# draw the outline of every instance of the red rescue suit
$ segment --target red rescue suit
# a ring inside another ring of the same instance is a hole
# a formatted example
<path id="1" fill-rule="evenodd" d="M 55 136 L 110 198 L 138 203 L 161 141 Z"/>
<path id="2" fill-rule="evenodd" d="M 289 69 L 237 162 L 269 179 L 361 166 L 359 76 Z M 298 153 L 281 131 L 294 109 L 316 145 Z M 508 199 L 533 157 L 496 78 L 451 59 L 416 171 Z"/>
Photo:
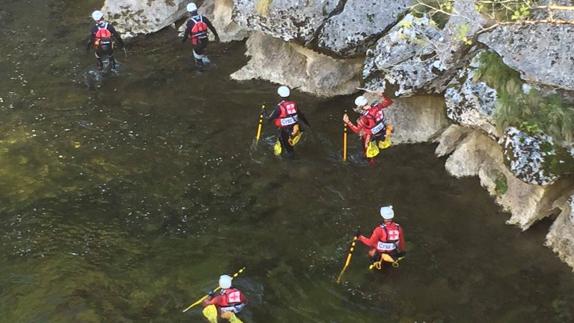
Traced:
<path id="1" fill-rule="evenodd" d="M 112 34 L 110 30 L 108 28 L 108 23 L 106 22 L 104 23 L 99 23 L 97 26 L 97 30 L 93 38 L 94 42 L 93 47 L 97 49 L 102 48 L 106 50 L 111 49 L 113 44 L 112 41 Z"/>
<path id="2" fill-rule="evenodd" d="M 387 253 L 389 254 L 397 252 L 405 252 L 405 242 L 403 230 L 398 224 L 391 221 L 386 221 L 386 222 L 376 227 L 369 238 L 362 235 L 360 235 L 358 239 L 364 244 L 371 248 L 370 254 L 376 251 L 378 253 Z"/>
<path id="3" fill-rule="evenodd" d="M 220 294 L 206 301 L 203 305 L 214 305 L 218 307 L 221 312 L 227 312 L 231 311 L 235 313 L 240 312 L 245 305 L 246 299 L 242 292 L 237 289 L 233 288 L 221 290 Z"/>
<path id="4" fill-rule="evenodd" d="M 289 127 L 297 124 L 298 120 L 298 113 L 296 103 L 293 101 L 288 101 L 282 100 L 278 105 L 279 110 L 279 114 L 277 118 L 273 120 L 274 125 L 279 128 Z"/>

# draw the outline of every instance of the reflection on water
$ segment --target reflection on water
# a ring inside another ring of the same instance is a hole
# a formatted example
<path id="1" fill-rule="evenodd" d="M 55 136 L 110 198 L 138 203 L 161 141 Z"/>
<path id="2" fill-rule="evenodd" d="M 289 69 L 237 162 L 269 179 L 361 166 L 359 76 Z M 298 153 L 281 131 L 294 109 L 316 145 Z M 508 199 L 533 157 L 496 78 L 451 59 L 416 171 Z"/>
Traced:
<path id="1" fill-rule="evenodd" d="M 216 68 L 202 74 L 190 67 L 190 48 L 179 45 L 172 29 L 134 42 L 127 57 L 117 56 L 123 64 L 120 77 L 106 78 L 98 90 L 87 90 L 82 77 L 94 62 L 92 56 L 84 54 L 79 41 L 89 29 L 87 15 L 98 2 L 48 1 L 8 1 L 0 16 L 7 29 L 3 36 L 0 70 L 6 77 L 0 79 L 0 210 L 1 276 L 0 281 L 2 322 L 169 322 L 200 321 L 199 310 L 181 314 L 181 310 L 215 285 L 219 274 L 248 266 L 238 284 L 251 300 L 244 318 L 252 322 L 448 322 L 474 321 L 525 322 L 571 322 L 574 281 L 568 268 L 541 244 L 546 228 L 541 226 L 525 233 L 504 224 L 506 217 L 473 179 L 455 180 L 444 172 L 444 161 L 433 157 L 433 145 L 411 145 L 385 149 L 378 164 L 372 168 L 358 162 L 340 163 L 341 113 L 353 98 L 321 100 L 295 92 L 295 96 L 312 123 L 291 162 L 274 158 L 270 138 L 252 148 L 260 105 L 274 103 L 275 86 L 261 81 L 235 83 L 226 76 L 245 61 L 242 44 L 215 45 L 210 48 Z M 358 225 L 366 233 L 379 221 L 378 206 L 392 202 L 407 235 L 408 255 L 400 269 L 369 273 L 365 247 L 359 247 L 342 285 L 334 284 L 352 235 Z M 359 143 L 351 136 L 350 153 L 358 154 Z M 272 138 L 272 127 L 266 124 L 264 137 Z"/>

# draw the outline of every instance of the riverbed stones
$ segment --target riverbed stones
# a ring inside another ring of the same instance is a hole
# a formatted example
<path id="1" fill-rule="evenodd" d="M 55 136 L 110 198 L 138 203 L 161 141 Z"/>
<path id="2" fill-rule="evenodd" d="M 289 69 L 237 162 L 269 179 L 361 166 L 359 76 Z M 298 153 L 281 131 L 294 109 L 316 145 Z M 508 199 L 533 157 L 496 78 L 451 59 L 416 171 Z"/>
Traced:
<path id="1" fill-rule="evenodd" d="M 562 211 L 560 213 L 550 228 L 550 230 L 546 237 L 545 245 L 551 248 L 554 252 L 558 254 L 562 261 L 566 262 L 570 267 L 574 268 L 574 195 L 570 195 L 569 199 L 558 201 L 553 205 Z"/>
<path id="2" fill-rule="evenodd" d="M 327 50 L 341 56 L 351 56 L 359 54 L 364 54 L 369 47 L 381 36 L 383 32 L 395 24 L 399 18 L 407 12 L 412 0 L 347 0 L 342 11 L 328 18 L 324 24 L 318 37 L 319 41 L 319 47 Z"/>
<path id="3" fill-rule="evenodd" d="M 499 137 L 494 119 L 494 115 L 497 96 L 496 90 L 490 87 L 484 82 L 475 80 L 475 71 L 478 66 L 479 54 L 472 61 L 469 67 L 464 70 L 461 74 L 462 84 L 453 81 L 445 93 L 446 111 L 449 119 L 464 126 L 482 130 L 493 138 Z"/>
<path id="4" fill-rule="evenodd" d="M 478 40 L 497 52 L 502 58 L 505 64 L 521 73 L 521 78 L 527 81 L 555 86 L 570 91 L 574 91 L 574 75 L 573 71 L 574 61 L 574 37 L 574 25 L 556 25 L 542 24 L 516 25 L 507 25 L 499 26 L 494 29 L 479 36 Z"/>
<path id="5" fill-rule="evenodd" d="M 306 43 L 312 40 L 315 34 L 329 16 L 338 6 L 340 0 L 317 0 L 313 1 L 301 0 L 233 0 L 234 4 L 233 20 L 245 29 L 262 32 L 285 41 L 297 40 L 300 42 Z"/>
<path id="6" fill-rule="evenodd" d="M 284 84 L 294 88 L 321 96 L 330 96 L 350 94 L 356 92 L 356 88 L 360 86 L 360 77 L 361 61 L 356 59 L 340 60 L 318 53 L 294 43 L 289 43 L 262 33 L 255 32 L 248 38 L 246 55 L 251 57 L 248 64 L 230 76 L 236 80 L 263 79 L 280 84 Z"/>
<path id="7" fill-rule="evenodd" d="M 148 34 L 158 31 L 180 19 L 186 12 L 186 5 L 191 1 L 187 0 L 150 0 L 146 1 L 136 0 L 106 0 L 102 9 L 107 20 L 113 23 L 115 27 L 125 39 L 141 34 Z"/>

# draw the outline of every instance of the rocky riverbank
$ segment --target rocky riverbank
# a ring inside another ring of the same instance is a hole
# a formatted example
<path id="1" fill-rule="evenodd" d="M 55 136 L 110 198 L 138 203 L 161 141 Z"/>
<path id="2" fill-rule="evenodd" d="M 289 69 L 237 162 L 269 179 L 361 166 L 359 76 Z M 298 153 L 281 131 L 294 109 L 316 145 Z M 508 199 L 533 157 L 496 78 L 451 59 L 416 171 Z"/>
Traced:
<path id="1" fill-rule="evenodd" d="M 247 53 L 251 60 L 231 77 L 238 80 L 261 78 L 322 96 L 352 94 L 361 83 L 373 90 L 383 90 L 399 98 L 396 106 L 388 112 L 397 129 L 398 142 L 438 141 L 437 156 L 447 156 L 446 169 L 455 176 L 478 176 L 482 184 L 511 215 L 509 222 L 525 230 L 538 220 L 548 217 L 555 218 L 545 243 L 574 269 L 574 218 L 572 207 L 574 196 L 574 159 L 572 106 L 574 99 L 574 41 L 574 24 L 548 22 L 493 24 L 476 8 L 476 0 L 455 0 L 449 15 L 443 15 L 441 22 L 427 13 L 412 11 L 412 1 L 325 0 L 312 2 L 284 0 L 204 0 L 201 9 L 214 23 L 224 41 L 238 40 L 247 37 Z M 184 15 L 185 1 L 108 0 L 103 9 L 120 30 L 130 35 L 150 33 L 173 24 Z M 444 95 L 444 100 L 425 100 L 424 95 Z M 545 10 L 531 13 L 534 18 L 545 19 Z M 554 15 L 563 21 L 574 18 L 561 12 Z"/>

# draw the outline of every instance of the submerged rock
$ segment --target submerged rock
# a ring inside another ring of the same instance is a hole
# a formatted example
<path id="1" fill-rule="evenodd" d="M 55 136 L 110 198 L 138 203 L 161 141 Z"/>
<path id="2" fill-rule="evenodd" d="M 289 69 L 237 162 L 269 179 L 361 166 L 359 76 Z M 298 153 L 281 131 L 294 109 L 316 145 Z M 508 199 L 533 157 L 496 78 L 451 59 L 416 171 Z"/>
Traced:
<path id="1" fill-rule="evenodd" d="M 241 26 L 249 30 L 257 31 L 261 31 L 276 38 L 280 38 L 286 41 L 294 40 L 298 40 L 305 43 L 311 41 L 317 31 L 324 22 L 327 17 L 335 10 L 339 2 L 338 0 L 318 0 L 314 1 L 292 0 L 234 0 L 234 6 L 233 20 Z"/>
<path id="2" fill-rule="evenodd" d="M 574 57 L 574 33 L 574 25 L 535 24 L 533 25 L 503 25 L 479 36 L 478 40 L 497 52 L 503 59 L 504 63 L 520 72 L 523 79 L 530 82 L 536 82 L 554 86 L 569 90 L 574 90 L 574 75 L 573 71 Z"/>
<path id="3" fill-rule="evenodd" d="M 552 137 L 542 134 L 530 135 L 513 127 L 509 127 L 505 132 L 504 139 L 504 153 L 506 161 L 509 163 L 510 169 L 515 176 L 528 183 L 540 185 L 547 185 L 556 181 L 558 176 L 549 172 L 549 160 L 557 157 Z"/>
<path id="4" fill-rule="evenodd" d="M 478 61 L 480 56 L 480 52 L 473 59 L 469 67 L 464 70 L 461 74 L 461 78 L 464 80 L 462 84 L 455 82 L 451 83 L 450 87 L 445 92 L 446 109 L 448 118 L 459 124 L 464 126 L 483 130 L 492 137 L 499 137 L 493 116 L 494 114 L 497 96 L 497 91 L 489 86 L 484 82 L 475 80 L 475 71 L 478 66 Z"/>
<path id="5" fill-rule="evenodd" d="M 291 87 L 297 87 L 302 91 L 324 96 L 329 96 L 349 94 L 356 92 L 356 88 L 360 85 L 360 72 L 361 64 L 360 60 L 338 60 L 292 43 L 287 43 L 262 33 L 253 33 L 247 42 L 247 55 L 251 57 L 247 65 L 230 76 L 235 80 L 245 80 L 261 78 L 273 82 L 287 85 Z"/>
<path id="6" fill-rule="evenodd" d="M 115 28 L 121 33 L 123 37 L 128 38 L 141 34 L 147 34 L 158 31 L 170 25 L 183 16 L 186 12 L 186 6 L 190 1 L 186 0 L 151 1 L 131 0 L 106 0 L 102 9 L 105 15 L 106 19 L 113 23 Z"/>
<path id="7" fill-rule="evenodd" d="M 550 228 L 550 230 L 546 237 L 545 245 L 551 248 L 554 252 L 558 254 L 560 258 L 574 269 L 574 195 L 571 195 L 568 199 L 564 199 L 561 201 L 557 201 L 553 206 L 561 210 L 560 213 Z"/>
<path id="8" fill-rule="evenodd" d="M 369 46 L 370 47 L 383 32 L 396 23 L 398 18 L 406 13 L 412 0 L 347 0 L 341 13 L 332 16 L 326 20 L 319 35 L 319 47 L 330 51 L 342 56 L 350 56 L 358 54 L 364 54 Z"/>

